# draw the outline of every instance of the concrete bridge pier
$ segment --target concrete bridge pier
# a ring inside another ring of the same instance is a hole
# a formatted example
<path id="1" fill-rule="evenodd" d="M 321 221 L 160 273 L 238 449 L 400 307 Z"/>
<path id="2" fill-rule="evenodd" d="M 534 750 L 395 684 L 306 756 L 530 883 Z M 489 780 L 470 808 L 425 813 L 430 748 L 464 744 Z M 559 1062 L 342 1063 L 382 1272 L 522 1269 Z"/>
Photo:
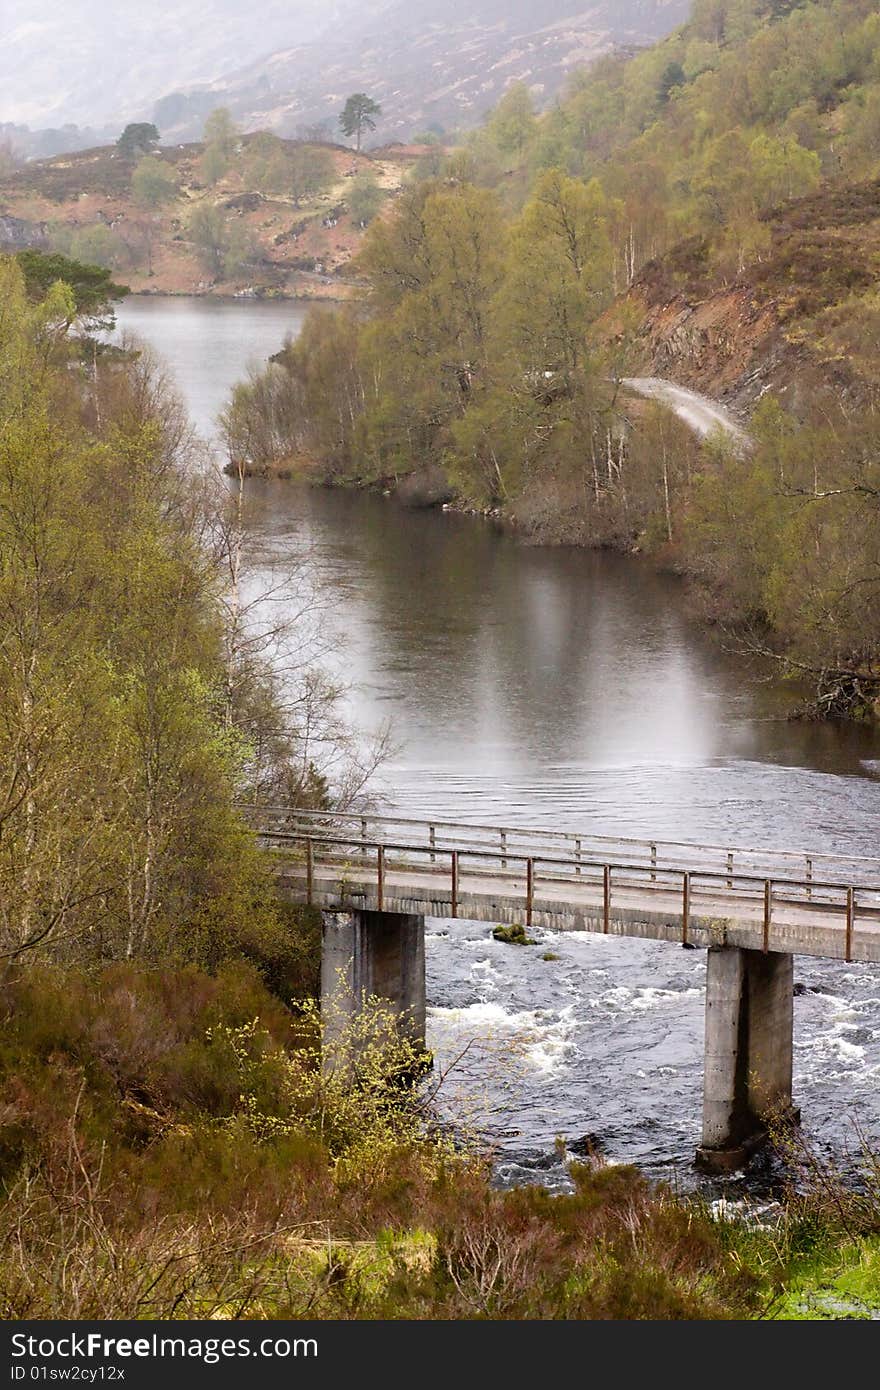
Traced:
<path id="1" fill-rule="evenodd" d="M 796 1121 L 799 1117 L 792 1104 L 793 992 L 793 955 L 732 947 L 710 947 L 707 966 L 704 1092 L 702 1143 L 697 1152 L 697 1165 L 708 1172 L 731 1172 L 743 1166 L 751 1153 L 767 1139 L 766 1120 L 772 1116 Z"/>
<path id="2" fill-rule="evenodd" d="M 360 1011 L 364 1000 L 375 995 L 387 1002 L 398 1020 L 398 1026 L 420 1044 L 425 1042 L 426 999 L 424 917 L 418 915 L 357 911 L 322 911 L 321 1008 L 325 1029 L 325 1047 L 334 1043 Z"/>

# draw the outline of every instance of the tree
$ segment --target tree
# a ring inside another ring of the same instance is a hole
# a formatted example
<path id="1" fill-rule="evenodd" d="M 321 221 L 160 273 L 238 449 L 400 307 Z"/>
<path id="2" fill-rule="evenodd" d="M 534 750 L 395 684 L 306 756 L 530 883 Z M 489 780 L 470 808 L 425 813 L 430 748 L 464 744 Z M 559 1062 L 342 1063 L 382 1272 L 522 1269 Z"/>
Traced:
<path id="1" fill-rule="evenodd" d="M 366 455 L 367 468 L 379 476 L 411 468 L 414 457 L 431 464 L 448 457 L 449 427 L 461 416 L 488 377 L 487 346 L 491 306 L 503 272 L 504 229 L 499 202 L 490 191 L 466 186 L 453 189 L 419 182 L 400 197 L 396 217 L 377 219 L 368 235 L 360 263 L 372 289 L 372 300 L 379 312 L 365 329 L 357 366 L 363 378 L 363 419 L 355 436 L 360 454 Z"/>
<path id="2" fill-rule="evenodd" d="M 157 127 L 151 123 L 141 122 L 128 124 L 123 131 L 116 143 L 121 155 L 125 158 L 132 159 L 152 152 L 159 141 L 160 136 Z"/>
<path id="3" fill-rule="evenodd" d="M 608 227 L 608 203 L 597 179 L 586 184 L 553 169 L 540 176 L 533 195 L 512 229 L 508 270 L 496 307 L 501 338 L 517 355 L 523 371 L 533 373 L 554 372 L 570 386 L 571 376 L 583 368 L 587 355 L 586 328 L 605 305 L 611 282 L 611 249 Z"/>
<path id="4" fill-rule="evenodd" d="M 350 95 L 339 119 L 340 127 L 347 138 L 356 137 L 356 150 L 360 153 L 363 134 L 375 129 L 377 117 L 381 116 L 381 106 L 363 92 Z"/>
<path id="5" fill-rule="evenodd" d="M 763 133 L 752 140 L 749 151 L 756 196 L 759 207 L 768 208 L 787 199 L 805 195 L 817 187 L 820 180 L 820 159 L 816 152 L 803 148 L 794 137 L 777 139 Z"/>
<path id="6" fill-rule="evenodd" d="M 132 193 L 134 201 L 143 211 L 141 218 L 126 224 L 126 229 L 136 233 L 141 245 L 136 249 L 128 238 L 129 248 L 136 264 L 146 260 L 148 274 L 153 275 L 153 252 L 158 220 L 155 215 L 165 204 L 175 201 L 179 197 L 180 190 L 172 171 L 164 161 L 154 156 L 146 156 L 139 161 L 132 174 Z"/>
<path id="7" fill-rule="evenodd" d="M 246 758 L 246 739 L 222 726 L 215 697 L 222 680 L 222 613 L 217 598 L 219 566 L 202 544 L 208 517 L 192 478 L 192 438 L 183 411 L 145 351 L 97 364 L 92 384 L 73 378 L 66 355 L 46 367 L 42 341 L 47 320 L 76 313 L 71 289 L 56 281 L 42 300 L 15 258 L 0 258 L 0 401 L 0 970 L 15 960 L 153 959 L 169 951 L 182 957 L 228 950 L 233 917 L 252 935 L 249 887 L 260 893 L 256 857 L 232 804 Z"/>
<path id="8" fill-rule="evenodd" d="M 683 66 L 680 62 L 673 60 L 667 64 L 661 75 L 658 87 L 658 100 L 664 105 L 670 98 L 671 92 L 676 88 L 685 85 L 687 80 Z"/>
<path id="9" fill-rule="evenodd" d="M 72 259 L 79 262 L 111 269 L 117 266 L 124 253 L 123 244 L 117 234 L 102 221 L 76 230 L 70 242 L 70 252 Z"/>
<path id="10" fill-rule="evenodd" d="M 257 251 L 254 239 L 247 224 L 237 218 L 227 223 L 225 241 L 222 256 L 223 272 L 228 279 L 233 279 L 241 275 L 255 259 Z"/>
<path id="11" fill-rule="evenodd" d="M 201 173 L 210 185 L 216 183 L 228 169 L 236 152 L 238 137 L 238 131 L 228 110 L 223 107 L 217 107 L 209 114 L 205 121 L 203 129 L 203 138 L 205 149 L 201 162 Z"/>
<path id="12" fill-rule="evenodd" d="M 488 123 L 488 133 L 500 152 L 521 158 L 524 149 L 533 136 L 536 122 L 531 95 L 525 82 L 516 82 L 509 87 L 495 109 Z"/>
<path id="13" fill-rule="evenodd" d="M 216 276 L 222 271 L 223 261 L 227 243 L 227 220 L 219 208 L 208 203 L 200 203 L 192 211 L 189 218 L 189 233 L 198 255 L 205 268 Z"/>
<path id="14" fill-rule="evenodd" d="M 217 107 L 209 113 L 205 120 L 203 128 L 203 139 L 206 145 L 215 144 L 220 145 L 226 153 L 233 154 L 238 135 L 238 131 L 228 109 L 224 107 Z"/>
<path id="15" fill-rule="evenodd" d="M 313 197 L 327 188 L 333 179 L 335 168 L 332 157 L 328 151 L 307 146 L 297 146 L 291 153 L 288 163 L 288 184 L 294 203 L 298 206 L 303 200 Z"/>
<path id="16" fill-rule="evenodd" d="M 287 164 L 283 143 L 276 135 L 266 131 L 258 131 L 246 143 L 244 151 L 244 175 L 249 186 L 265 193 L 278 192 L 285 181 Z"/>
<path id="17" fill-rule="evenodd" d="M 130 293 L 127 287 L 113 282 L 107 269 L 93 264 L 82 264 L 61 254 L 47 254 L 34 250 L 26 250 L 18 254 L 16 258 L 23 274 L 27 296 L 33 304 L 45 299 L 53 285 L 59 282 L 71 287 L 75 317 L 88 329 L 110 329 L 116 324 L 112 305 Z"/>
<path id="18" fill-rule="evenodd" d="M 200 260 L 206 269 L 215 277 L 235 278 L 254 257 L 254 245 L 248 228 L 237 220 L 230 219 L 217 207 L 204 202 L 194 208 L 189 219 L 189 233 Z"/>
<path id="19" fill-rule="evenodd" d="M 374 176 L 369 170 L 363 170 L 352 180 L 347 199 L 349 211 L 354 223 L 364 228 L 373 220 L 382 205 L 385 196 Z"/>
<path id="20" fill-rule="evenodd" d="M 165 162 L 152 154 L 142 158 L 133 170 L 131 186 L 134 199 L 140 206 L 148 208 L 157 208 L 177 198 L 179 194 L 179 187 L 173 174 Z"/>

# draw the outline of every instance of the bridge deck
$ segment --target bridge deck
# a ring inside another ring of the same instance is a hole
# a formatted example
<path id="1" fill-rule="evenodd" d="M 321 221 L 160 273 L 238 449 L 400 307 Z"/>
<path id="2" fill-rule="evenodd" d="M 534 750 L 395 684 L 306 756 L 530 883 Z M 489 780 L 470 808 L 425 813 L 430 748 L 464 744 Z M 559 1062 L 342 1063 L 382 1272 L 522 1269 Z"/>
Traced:
<path id="1" fill-rule="evenodd" d="M 370 838 L 351 832 L 353 820 L 361 833 L 367 822 L 361 817 L 329 819 L 288 812 L 283 827 L 266 817 L 257 828 L 261 839 L 276 855 L 280 888 L 288 900 L 338 910 L 371 910 L 595 932 L 685 942 L 696 946 L 727 945 L 880 963 L 880 878 L 875 860 L 852 861 L 830 856 L 772 855 L 762 851 L 721 851 L 716 847 L 678 846 L 674 855 L 660 853 L 652 842 L 602 840 L 597 858 L 597 837 L 555 836 L 536 831 L 537 845 L 527 841 L 525 832 L 468 827 L 441 838 L 437 826 L 369 819 Z M 406 837 L 393 837 L 404 823 L 408 828 Z M 767 862 L 745 864 L 747 854 Z M 795 872 L 806 862 L 809 874 Z"/>

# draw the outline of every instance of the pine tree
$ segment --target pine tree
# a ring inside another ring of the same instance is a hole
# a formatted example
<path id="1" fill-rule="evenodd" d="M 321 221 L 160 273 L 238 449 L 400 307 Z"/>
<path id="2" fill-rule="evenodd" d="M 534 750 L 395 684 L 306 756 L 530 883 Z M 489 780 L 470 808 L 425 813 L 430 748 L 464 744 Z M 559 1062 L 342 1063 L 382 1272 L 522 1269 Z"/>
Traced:
<path id="1" fill-rule="evenodd" d="M 348 98 L 339 120 L 340 126 L 347 138 L 356 137 L 356 150 L 360 153 L 363 134 L 376 128 L 376 117 L 381 116 L 381 106 L 363 93 L 355 93 Z"/>

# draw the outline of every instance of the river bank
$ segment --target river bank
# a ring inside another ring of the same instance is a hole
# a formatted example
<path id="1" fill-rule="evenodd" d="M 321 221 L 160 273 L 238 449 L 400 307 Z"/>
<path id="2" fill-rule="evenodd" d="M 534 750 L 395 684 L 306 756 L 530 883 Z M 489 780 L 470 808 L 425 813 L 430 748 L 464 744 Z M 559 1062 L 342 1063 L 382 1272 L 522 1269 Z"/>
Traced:
<path id="1" fill-rule="evenodd" d="M 129 291 L 132 298 L 187 299 L 210 300 L 233 303 L 248 302 L 327 303 L 338 304 L 346 302 L 347 296 L 309 292 L 271 286 L 256 286 L 236 290 L 218 289 L 214 287 L 173 289 L 165 288 L 140 288 Z"/>
<path id="2" fill-rule="evenodd" d="M 0 1150 L 0 1316 L 8 1319 L 138 1319 L 243 1318 L 652 1319 L 876 1318 L 880 1207 L 875 1175 L 855 1194 L 820 1160 L 810 1182 L 773 1207 L 685 1196 L 649 1182 L 634 1167 L 608 1164 L 590 1144 L 567 1162 L 569 1190 L 552 1195 L 538 1185 L 500 1191 L 476 1146 L 453 1148 L 436 1125 L 431 1091 L 402 1092 L 393 1077 L 401 1059 L 376 1018 L 358 1037 L 361 1085 L 319 1071 L 320 1024 L 314 1009 L 292 1010 L 241 962 L 217 972 L 116 963 L 92 971 L 33 969 L 6 978 L 0 990 L 5 1025 L 0 1053 L 0 1093 L 5 1101 Z M 364 1081 L 364 1044 L 369 1037 L 369 1082 Z"/>
<path id="3" fill-rule="evenodd" d="M 348 388 L 337 382 L 341 400 L 332 411 L 318 400 L 302 342 L 287 342 L 267 370 L 236 387 L 225 416 L 226 471 L 235 477 L 295 479 L 326 487 L 361 490 L 395 498 L 409 509 L 433 509 L 487 518 L 530 545 L 571 547 L 646 556 L 658 570 L 683 577 L 699 618 L 734 649 L 808 691 L 791 713 L 799 719 L 855 722 L 880 727 L 880 670 L 870 636 L 871 610 L 858 597 L 873 584 L 874 523 L 861 497 L 875 497 L 875 489 L 857 478 L 864 441 L 853 423 L 826 421 L 821 427 L 787 421 L 778 402 L 766 401 L 751 432 L 718 403 L 659 378 L 628 378 L 608 386 L 614 424 L 598 442 L 594 432 L 564 468 L 531 473 L 525 454 L 506 461 L 517 485 L 508 485 L 494 451 L 507 426 L 501 417 L 481 423 L 481 445 L 468 453 L 468 472 L 453 442 L 470 428 L 465 417 L 449 422 L 415 467 L 401 449 L 400 443 L 386 448 L 363 401 L 366 388 L 351 363 L 346 370 L 358 381 L 344 426 L 334 424 Z M 841 447 L 839 432 L 848 427 L 854 480 L 850 487 L 822 490 L 809 463 L 818 447 Z M 320 324 L 308 318 L 304 329 L 322 360 L 343 348 L 332 340 L 343 331 L 343 313 Z M 840 497 L 853 499 L 848 520 L 859 578 L 854 581 L 850 551 L 837 540 L 847 506 Z"/>
<path id="4" fill-rule="evenodd" d="M 366 740 L 390 724 L 395 750 L 374 781 L 374 796 L 393 814 L 653 838 L 875 855 L 880 762 L 875 735 L 865 725 L 789 722 L 793 688 L 721 646 L 684 607 L 680 578 L 657 572 L 647 558 L 562 546 L 526 546 L 498 525 L 438 509 L 415 509 L 363 489 L 307 487 L 293 479 L 252 478 L 244 482 L 246 597 L 272 626 L 288 615 L 315 627 L 329 676 L 344 689 L 345 721 Z M 638 1163 L 650 1176 L 688 1184 L 699 1131 L 703 1028 L 701 957 L 669 947 L 568 938 L 513 952 L 479 925 L 438 921 L 427 941 L 429 1045 L 443 1068 L 468 1049 L 449 1087 L 444 1114 L 478 1114 L 503 1181 L 564 1182 L 555 1136 L 600 1135 L 609 1160 Z M 808 1132 L 826 1155 L 846 1156 L 857 1122 L 880 1137 L 876 1069 L 880 1064 L 880 1008 L 875 973 L 828 961 L 797 975 L 795 1089 Z M 296 305 L 128 300 L 120 308 L 120 331 L 137 331 L 165 357 L 202 435 L 216 440 L 215 419 L 251 361 L 263 364 L 304 319 Z M 513 1047 L 519 1060 L 514 1074 L 498 1067 Z"/>
<path id="5" fill-rule="evenodd" d="M 784 680 L 793 693 L 789 717 L 794 720 L 853 723 L 880 729 L 880 673 L 862 673 L 825 667 L 815 669 L 786 657 L 784 645 L 767 623 L 749 623 L 744 628 L 718 608 L 701 584 L 700 570 L 682 547 L 671 544 L 658 547 L 645 544 L 641 537 L 607 543 L 581 537 L 567 529 L 558 532 L 551 516 L 549 534 L 533 517 L 525 520 L 503 505 L 476 506 L 456 493 L 437 467 L 414 471 L 401 477 L 345 478 L 331 473 L 316 459 L 288 459 L 257 469 L 228 462 L 222 471 L 230 478 L 240 480 L 268 479 L 330 490 L 355 491 L 387 500 L 408 511 L 437 511 L 487 523 L 525 545 L 563 547 L 594 551 L 607 551 L 644 561 L 658 573 L 674 576 L 684 585 L 682 596 L 687 610 L 720 642 L 740 651 L 767 678 Z M 734 425 L 736 446 L 743 448 L 747 435 Z"/>
<path id="6" fill-rule="evenodd" d="M 212 167 L 204 144 L 158 146 L 146 162 L 153 183 L 139 183 L 137 159 L 124 157 L 114 145 L 36 161 L 0 173 L 0 246 L 12 252 L 30 246 L 62 252 L 80 260 L 105 265 L 137 295 L 221 297 L 254 290 L 262 295 L 296 300 L 341 302 L 358 293 L 346 270 L 362 245 L 367 216 L 359 214 L 355 189 L 367 183 L 377 205 L 397 194 L 422 151 L 415 147 L 394 147 L 365 154 L 331 143 L 280 140 L 263 132 L 245 136 Z"/>

